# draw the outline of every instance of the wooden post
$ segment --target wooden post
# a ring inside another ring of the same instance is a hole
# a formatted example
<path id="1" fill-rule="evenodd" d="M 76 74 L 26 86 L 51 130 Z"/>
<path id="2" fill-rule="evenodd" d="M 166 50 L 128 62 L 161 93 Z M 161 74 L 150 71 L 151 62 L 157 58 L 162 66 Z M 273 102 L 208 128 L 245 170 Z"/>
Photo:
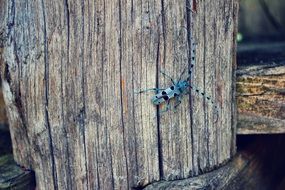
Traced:
<path id="1" fill-rule="evenodd" d="M 237 16 L 237 0 L 201 1 L 176 1 L 168 0 L 154 1 L 112 0 L 81 1 L 73 0 L 25 1 L 5 0 L 0 5 L 4 20 L 0 27 L 2 49 L 1 60 L 1 74 L 3 82 L 3 90 L 10 124 L 15 160 L 26 167 L 35 170 L 37 185 L 37 189 L 130 189 L 134 187 L 142 187 L 155 181 L 182 179 L 208 172 L 228 161 L 235 152 L 235 128 L 236 122 L 234 85 L 236 20 Z M 182 102 L 176 111 L 171 110 L 163 114 L 158 114 L 160 109 L 153 105 L 150 100 L 154 92 L 135 94 L 134 91 L 152 87 L 167 88 L 172 83 L 160 74 L 162 70 L 177 80 L 184 69 L 190 65 L 193 54 L 196 60 L 191 77 L 191 84 L 200 89 L 199 94 L 192 90 L 190 94 L 183 96 Z M 196 53 L 192 51 L 191 36 L 196 40 Z M 201 96 L 200 92 L 205 92 L 207 96 Z M 212 97 L 208 102 L 207 97 Z"/>

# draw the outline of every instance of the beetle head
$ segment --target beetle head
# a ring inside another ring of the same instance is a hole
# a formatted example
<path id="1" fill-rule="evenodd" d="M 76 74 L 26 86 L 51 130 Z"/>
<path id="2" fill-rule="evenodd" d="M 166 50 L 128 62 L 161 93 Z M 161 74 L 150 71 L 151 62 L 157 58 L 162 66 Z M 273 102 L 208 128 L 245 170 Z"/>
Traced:
<path id="1" fill-rule="evenodd" d="M 179 81 L 177 84 L 177 87 L 181 90 L 179 91 L 184 92 L 185 91 L 188 86 L 189 88 L 189 84 L 188 81 L 184 80 L 183 81 Z"/>

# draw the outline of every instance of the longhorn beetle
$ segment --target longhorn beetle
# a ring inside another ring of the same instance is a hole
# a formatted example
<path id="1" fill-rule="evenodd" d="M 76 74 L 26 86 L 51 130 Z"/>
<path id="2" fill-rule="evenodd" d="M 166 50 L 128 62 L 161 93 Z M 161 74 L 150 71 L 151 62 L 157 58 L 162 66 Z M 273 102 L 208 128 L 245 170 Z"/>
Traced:
<path id="1" fill-rule="evenodd" d="M 214 105 L 215 109 L 217 109 L 217 107 L 214 103 L 209 96 L 208 96 L 202 91 L 190 84 L 189 79 L 190 81 L 190 77 L 189 77 L 185 80 L 181 80 L 181 76 L 184 74 L 185 70 L 184 70 L 181 75 L 178 81 L 176 82 L 168 75 L 163 72 L 160 73 L 164 75 L 164 76 L 170 79 L 173 85 L 165 89 L 156 88 L 152 88 L 143 90 L 135 93 L 143 93 L 149 91 L 156 91 L 156 94 L 151 98 L 151 102 L 155 105 L 159 105 L 165 102 L 167 103 L 166 109 L 160 112 L 162 113 L 168 111 L 170 107 L 170 100 L 174 98 L 175 98 L 176 102 L 175 106 L 174 104 L 174 108 L 175 110 L 180 103 L 181 103 L 181 97 L 186 94 L 190 93 L 190 89 L 191 89 L 195 92 L 205 97 L 207 101 Z M 190 66 L 193 67 L 193 65 Z"/>
<path id="2" fill-rule="evenodd" d="M 160 73 L 171 80 L 172 84 L 173 85 L 165 89 L 155 88 L 146 89 L 134 93 L 143 93 L 149 91 L 156 91 L 156 95 L 151 98 L 151 102 L 155 105 L 159 105 L 165 102 L 167 103 L 166 109 L 160 112 L 162 113 L 168 111 L 170 107 L 170 100 L 175 98 L 176 102 L 175 106 L 174 104 L 174 109 L 178 108 L 177 107 L 181 102 L 181 97 L 186 94 L 190 93 L 190 89 L 199 94 L 205 97 L 207 101 L 211 103 L 217 111 L 217 107 L 214 103 L 209 96 L 208 96 L 202 91 L 190 84 L 191 71 L 194 65 L 195 61 L 195 44 L 193 38 L 191 38 L 191 43 L 193 48 L 192 50 L 191 63 L 189 71 L 189 75 L 186 80 L 181 80 L 182 77 L 186 70 L 186 68 L 184 69 L 176 83 L 170 76 L 165 73 L 161 71 Z"/>

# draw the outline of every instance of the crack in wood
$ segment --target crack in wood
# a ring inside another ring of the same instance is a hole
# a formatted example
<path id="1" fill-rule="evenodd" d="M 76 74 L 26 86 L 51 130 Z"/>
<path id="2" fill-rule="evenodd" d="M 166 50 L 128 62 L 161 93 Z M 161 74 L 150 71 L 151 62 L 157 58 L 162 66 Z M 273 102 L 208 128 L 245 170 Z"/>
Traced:
<path id="1" fill-rule="evenodd" d="M 47 26 L 45 9 L 44 0 L 41 0 L 42 11 L 43 17 L 43 29 L 44 49 L 44 81 L 45 97 L 45 101 L 44 105 L 45 105 L 44 109 L 45 117 L 45 125 L 48 130 L 49 139 L 49 143 L 51 162 L 51 167 L 52 172 L 54 189 L 56 190 L 58 189 L 57 178 L 56 164 L 55 162 L 52 135 L 51 127 L 50 125 L 48 109 L 49 103 L 48 98 L 49 100 L 49 69 L 48 54 L 48 50 L 47 31 Z"/>

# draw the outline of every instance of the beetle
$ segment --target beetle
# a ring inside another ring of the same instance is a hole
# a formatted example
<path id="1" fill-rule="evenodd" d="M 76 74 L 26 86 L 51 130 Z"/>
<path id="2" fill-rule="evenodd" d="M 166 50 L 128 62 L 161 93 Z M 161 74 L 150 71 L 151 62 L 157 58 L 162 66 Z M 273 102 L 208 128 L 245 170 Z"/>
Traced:
<path id="1" fill-rule="evenodd" d="M 182 76 L 184 72 L 183 71 L 178 81 L 176 82 L 168 75 L 166 73 L 162 72 L 160 73 L 171 80 L 172 84 L 171 86 L 165 89 L 159 89 L 155 95 L 151 98 L 151 102 L 155 105 L 159 105 L 163 103 L 163 102 L 167 102 L 167 104 L 166 109 L 161 112 L 167 112 L 170 107 L 170 100 L 175 98 L 176 102 L 176 105 L 175 103 L 174 108 L 175 110 L 180 103 L 181 103 L 181 99 L 182 95 L 187 93 L 187 90 L 189 86 L 189 82 L 186 80 L 181 80 L 181 76 Z"/>
<path id="2" fill-rule="evenodd" d="M 186 68 L 184 69 L 179 78 L 177 82 L 174 81 L 172 77 L 161 71 L 159 72 L 162 74 L 166 77 L 171 80 L 172 84 L 171 86 L 165 89 L 155 88 L 146 89 L 134 93 L 143 93 L 149 91 L 156 91 L 156 94 L 151 98 L 151 102 L 155 105 L 157 106 L 165 102 L 167 103 L 166 109 L 160 112 L 162 113 L 168 111 L 170 107 L 170 100 L 175 98 L 176 102 L 174 106 L 174 109 L 178 108 L 177 107 L 181 102 L 181 97 L 186 94 L 189 94 L 192 90 L 197 93 L 205 97 L 205 99 L 213 105 L 217 111 L 217 107 L 211 99 L 211 97 L 207 96 L 206 93 L 200 90 L 191 84 L 190 85 L 190 80 L 192 72 L 192 69 L 195 64 L 196 58 L 195 59 L 196 49 L 196 45 L 195 41 L 193 37 L 190 38 L 191 42 L 191 53 L 190 68 L 188 71 L 188 75 L 189 75 L 186 80 L 181 80 L 182 77 L 186 70 Z"/>
<path id="3" fill-rule="evenodd" d="M 158 88 L 153 88 L 142 90 L 134 93 L 143 93 L 149 91 L 156 91 L 156 94 L 151 98 L 151 102 L 155 105 L 157 106 L 165 102 L 167 103 L 166 109 L 160 112 L 162 113 L 168 111 L 170 108 L 170 102 L 171 98 L 176 100 L 176 104 L 174 105 L 174 109 L 176 109 L 179 105 L 181 102 L 181 97 L 186 94 L 189 94 L 192 90 L 197 93 L 205 97 L 205 99 L 211 103 L 215 107 L 213 108 L 217 109 L 217 107 L 211 99 L 211 97 L 206 95 L 206 93 L 197 88 L 191 84 L 190 83 L 190 77 L 191 75 L 188 76 L 186 80 L 180 80 L 184 73 L 185 69 L 180 76 L 178 81 L 176 83 L 170 76 L 165 73 L 161 71 L 160 73 L 171 80 L 172 84 L 170 87 L 164 89 Z M 191 69 L 193 66 L 193 64 L 191 64 Z"/>
<path id="4" fill-rule="evenodd" d="M 195 92 L 198 93 L 206 98 L 206 100 L 213 104 L 215 109 L 217 109 L 217 107 L 211 99 L 211 97 L 207 96 L 206 96 L 205 92 L 202 91 L 190 84 L 191 83 L 187 80 L 179 80 L 179 81 L 175 83 L 173 80 L 173 85 L 165 89 L 155 88 L 148 89 L 137 92 L 134 93 L 141 93 L 149 91 L 156 91 L 156 94 L 151 98 L 151 102 L 155 105 L 157 106 L 165 102 L 167 103 L 167 106 L 165 110 L 161 111 L 161 113 L 168 111 L 170 107 L 170 100 L 175 98 L 176 102 L 176 104 L 174 106 L 175 110 L 177 107 L 181 102 L 181 98 L 182 96 L 190 93 L 190 89 L 191 89 Z"/>

